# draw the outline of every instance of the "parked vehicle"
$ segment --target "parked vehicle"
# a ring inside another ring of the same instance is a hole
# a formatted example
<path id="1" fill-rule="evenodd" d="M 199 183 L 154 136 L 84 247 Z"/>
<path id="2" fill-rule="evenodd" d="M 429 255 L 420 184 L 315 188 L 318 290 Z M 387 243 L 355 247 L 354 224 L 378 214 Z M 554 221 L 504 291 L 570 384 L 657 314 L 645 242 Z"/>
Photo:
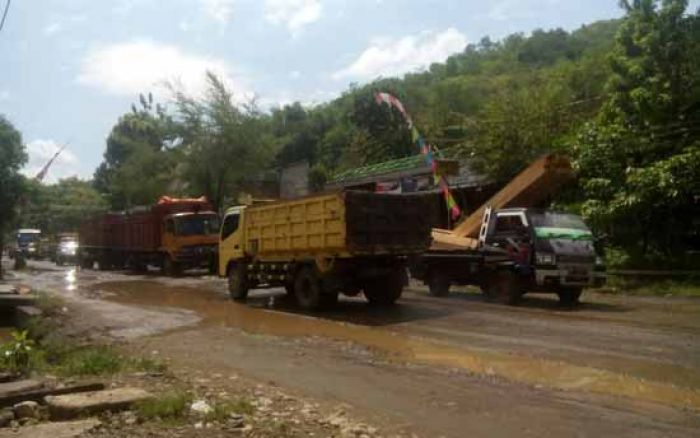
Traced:
<path id="1" fill-rule="evenodd" d="M 53 258 L 57 266 L 62 266 L 65 264 L 76 264 L 78 259 L 78 247 L 79 249 L 78 236 L 76 233 L 65 233 L 58 236 L 58 241 Z"/>
<path id="2" fill-rule="evenodd" d="M 523 294 L 532 291 L 556 293 L 563 304 L 577 304 L 584 287 L 600 287 L 605 281 L 605 267 L 596 253 L 593 234 L 579 216 L 544 209 L 522 208 L 538 204 L 545 200 L 574 174 L 566 157 L 551 155 L 536 161 L 471 215 L 450 230 L 433 230 L 434 243 L 429 251 L 413 260 L 411 271 L 413 277 L 425 282 L 433 296 L 447 296 L 452 284 L 479 286 L 490 299 L 515 305 Z"/>
<path id="3" fill-rule="evenodd" d="M 123 212 L 103 214 L 85 222 L 81 227 L 79 234 L 79 262 L 82 268 L 92 268 L 96 262 L 101 270 L 129 268 L 135 271 L 145 271 L 149 265 L 160 267 L 164 273 L 175 276 L 187 269 L 205 267 L 214 273 L 216 268 L 219 219 L 206 198 L 190 199 L 181 199 L 162 197 L 157 204 L 147 207 L 141 207 Z"/>
<path id="4" fill-rule="evenodd" d="M 406 268 L 407 256 L 424 252 L 430 244 L 430 222 L 424 213 L 429 207 L 429 200 L 424 196 L 402 196 L 349 191 L 342 193 L 326 194 L 268 204 L 234 207 L 227 210 L 224 216 L 219 245 L 219 275 L 228 278 L 228 289 L 233 300 L 245 300 L 251 288 L 283 286 L 302 308 L 315 309 L 334 304 L 340 292 L 351 297 L 362 292 L 372 305 L 391 305 L 399 298 L 407 281 Z"/>
<path id="5" fill-rule="evenodd" d="M 38 256 L 38 243 L 41 237 L 41 229 L 18 229 L 16 235 L 15 247 L 11 250 L 11 257 L 14 258 L 20 255 L 27 259 L 36 259 Z"/>

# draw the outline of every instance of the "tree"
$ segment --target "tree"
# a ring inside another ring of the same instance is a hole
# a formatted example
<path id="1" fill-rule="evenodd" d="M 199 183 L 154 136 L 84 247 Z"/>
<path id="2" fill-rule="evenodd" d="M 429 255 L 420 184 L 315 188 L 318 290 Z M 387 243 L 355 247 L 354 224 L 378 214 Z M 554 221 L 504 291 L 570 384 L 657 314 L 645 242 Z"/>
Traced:
<path id="1" fill-rule="evenodd" d="M 20 132 L 5 117 L 0 114 L 0 254 L 2 254 L 4 247 L 4 237 L 16 214 L 16 207 L 19 201 L 22 191 L 22 180 L 19 171 L 27 159 Z M 2 277 L 2 270 L 0 267 L 0 280 Z"/>
<path id="2" fill-rule="evenodd" d="M 47 185 L 33 179 L 25 179 L 25 189 L 26 205 L 21 214 L 22 224 L 41 229 L 44 234 L 51 235 L 57 233 L 78 231 L 80 225 L 85 219 L 108 209 L 109 205 L 104 197 L 95 189 L 90 181 L 84 181 L 74 177 L 61 180 L 54 184 Z"/>
<path id="3" fill-rule="evenodd" d="M 209 71 L 207 75 L 208 87 L 206 96 L 202 101 L 179 92 L 175 93 L 177 112 L 177 125 L 182 144 L 179 148 L 183 157 L 182 177 L 190 183 L 187 189 L 190 194 L 205 194 L 217 208 L 222 208 L 226 197 L 232 197 L 242 191 L 246 182 L 256 178 L 269 166 L 274 155 L 274 143 L 269 131 L 269 123 L 253 102 L 239 107 L 233 103 L 232 94 L 226 87 L 222 80 Z"/>
<path id="4" fill-rule="evenodd" d="M 693 229 L 693 222 L 700 212 L 698 204 L 700 165 L 700 132 L 697 128 L 700 118 L 700 89 L 698 85 L 697 60 L 692 54 L 698 53 L 697 16 L 685 16 L 686 0 L 636 0 L 619 2 L 627 14 L 618 31 L 615 46 L 610 55 L 611 74 L 607 83 L 609 96 L 596 120 L 581 131 L 576 146 L 577 164 L 581 171 L 581 181 L 586 200 L 582 210 L 597 227 L 611 235 L 615 243 L 634 249 L 648 259 L 655 253 L 667 257 L 681 253 L 688 247 L 687 231 Z"/>
<path id="5" fill-rule="evenodd" d="M 173 183 L 176 160 L 171 147 L 176 138 L 172 120 L 161 105 L 154 104 L 152 96 L 140 95 L 140 106 L 132 105 L 132 111 L 121 116 L 108 137 L 104 160 L 95 172 L 94 183 L 97 190 L 107 195 L 113 209 L 121 209 L 133 206 L 153 203 L 158 197 L 166 193 Z"/>

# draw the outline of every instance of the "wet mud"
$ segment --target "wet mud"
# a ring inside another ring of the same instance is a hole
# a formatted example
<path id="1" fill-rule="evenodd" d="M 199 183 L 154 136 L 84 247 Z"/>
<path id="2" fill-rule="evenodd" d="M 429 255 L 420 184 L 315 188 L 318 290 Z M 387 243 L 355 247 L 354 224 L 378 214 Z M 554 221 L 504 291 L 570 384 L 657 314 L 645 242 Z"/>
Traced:
<path id="1" fill-rule="evenodd" d="M 408 362 L 460 369 L 477 375 L 491 376 L 535 386 L 539 386 L 562 390 L 574 390 L 622 397 L 700 410 L 700 379 L 694 371 L 682 368 L 681 378 L 667 379 L 662 377 L 674 372 L 674 365 L 645 365 L 652 368 L 645 371 L 646 375 L 658 375 L 661 379 L 641 378 L 633 373 L 621 373 L 562 360 L 554 360 L 487 349 L 451 345 L 438 340 L 410 335 L 401 329 L 401 324 L 408 321 L 445 318 L 451 314 L 449 306 L 408 311 L 402 306 L 387 310 L 369 308 L 360 300 L 342 301 L 339 311 L 316 315 L 308 315 L 297 311 L 284 296 L 274 290 L 256 295 L 247 305 L 232 302 L 224 295 L 205 286 L 197 287 L 191 282 L 187 287 L 149 280 L 98 282 L 91 287 L 94 291 L 104 294 L 111 301 L 131 305 L 188 309 L 200 316 L 202 325 L 236 327 L 249 333 L 289 337 L 316 336 L 352 342 L 371 349 L 389 361 Z M 391 329 L 386 327 L 388 321 L 393 324 Z"/>

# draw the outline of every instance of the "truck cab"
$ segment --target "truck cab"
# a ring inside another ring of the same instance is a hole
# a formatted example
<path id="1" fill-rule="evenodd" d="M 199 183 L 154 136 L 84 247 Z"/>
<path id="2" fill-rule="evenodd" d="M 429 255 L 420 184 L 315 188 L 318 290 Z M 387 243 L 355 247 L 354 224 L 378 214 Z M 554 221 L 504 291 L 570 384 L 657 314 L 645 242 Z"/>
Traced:
<path id="1" fill-rule="evenodd" d="M 222 222 L 219 241 L 219 253 L 218 274 L 222 277 L 226 277 L 230 261 L 242 259 L 244 255 L 242 240 L 243 240 L 241 223 L 246 206 L 235 206 L 228 209 L 225 213 Z"/>
<path id="2" fill-rule="evenodd" d="M 39 241 L 41 238 L 41 230 L 37 229 L 19 229 L 16 234 L 16 247 L 14 251 L 25 258 L 38 258 L 39 250 Z"/>
<path id="3" fill-rule="evenodd" d="M 570 294 L 576 295 L 577 300 L 583 287 L 598 287 L 605 283 L 604 265 L 596 253 L 593 234 L 580 216 L 548 210 L 525 208 L 499 209 L 491 220 L 485 241 L 486 246 L 504 249 L 528 280 L 524 286 L 529 290 Z"/>
<path id="4" fill-rule="evenodd" d="M 164 223 L 161 243 L 163 252 L 168 254 L 164 262 L 164 269 L 172 274 L 183 269 L 201 267 L 209 267 L 212 271 L 216 265 L 217 246 L 220 223 L 217 214 L 210 211 L 204 212 L 180 212 L 167 215 L 163 218 Z"/>

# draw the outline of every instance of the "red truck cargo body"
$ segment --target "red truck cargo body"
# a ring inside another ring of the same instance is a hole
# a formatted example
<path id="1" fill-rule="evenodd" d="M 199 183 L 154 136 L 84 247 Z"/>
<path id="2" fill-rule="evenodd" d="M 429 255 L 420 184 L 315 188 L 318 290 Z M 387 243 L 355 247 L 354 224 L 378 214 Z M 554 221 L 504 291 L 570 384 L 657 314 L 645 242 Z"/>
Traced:
<path id="1" fill-rule="evenodd" d="M 81 246 L 104 247 L 123 250 L 148 252 L 160 249 L 163 223 L 166 216 L 177 213 L 190 212 L 203 212 L 212 210 L 212 206 L 208 202 L 199 200 L 189 200 L 185 201 L 159 203 L 150 207 L 137 209 L 126 213 L 107 213 L 84 222 L 80 229 L 79 237 Z"/>

